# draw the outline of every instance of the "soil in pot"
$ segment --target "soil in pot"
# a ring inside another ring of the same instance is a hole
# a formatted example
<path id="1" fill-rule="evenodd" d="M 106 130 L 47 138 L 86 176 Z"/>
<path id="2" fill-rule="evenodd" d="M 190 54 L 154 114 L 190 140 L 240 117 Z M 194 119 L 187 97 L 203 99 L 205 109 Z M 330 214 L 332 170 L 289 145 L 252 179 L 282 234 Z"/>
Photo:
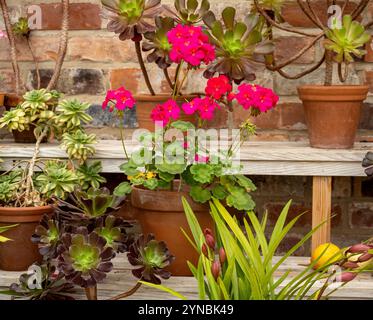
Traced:
<path id="1" fill-rule="evenodd" d="M 209 213 L 209 209 L 208 205 L 197 204 L 191 199 L 186 191 L 179 192 L 177 191 L 153 191 L 135 187 L 131 194 L 131 202 L 134 209 L 134 216 L 139 222 L 142 228 L 142 232 L 146 234 L 153 233 L 158 241 L 162 240 L 166 242 L 171 253 L 175 256 L 175 260 L 168 270 L 175 276 L 191 276 L 192 274 L 187 264 L 187 260 L 197 266 L 198 260 L 198 254 L 182 233 L 181 227 L 192 237 L 184 211 L 181 200 L 184 195 L 197 217 L 202 229 L 207 228 L 214 229 L 214 223 Z"/>
<path id="2" fill-rule="evenodd" d="M 5 232 L 3 235 L 13 240 L 0 245 L 0 270 L 13 271 L 22 271 L 27 270 L 30 265 L 35 262 L 41 262 L 42 258 L 39 253 L 37 245 L 31 242 L 31 236 L 34 234 L 36 226 L 38 225 L 44 214 L 52 214 L 54 210 L 52 206 L 45 206 L 41 207 L 30 207 L 22 208 L 0 207 L 0 226 L 15 224 L 19 225 Z"/>
<path id="3" fill-rule="evenodd" d="M 162 104 L 166 102 L 171 98 L 169 94 L 162 94 L 160 95 L 154 95 L 156 96 L 148 95 L 138 95 L 134 96 L 136 102 L 136 108 L 137 120 L 139 128 L 146 129 L 154 133 L 155 128 L 154 123 L 150 116 L 152 111 L 156 105 Z M 185 95 L 176 99 L 179 106 L 180 106 L 187 101 L 189 101 L 196 97 L 196 95 Z M 182 113 L 179 120 L 185 121 L 189 121 L 197 125 L 195 115 L 186 115 Z"/>
<path id="4" fill-rule="evenodd" d="M 363 86 L 302 86 L 298 88 L 299 96 L 303 103 L 310 141 L 311 146 L 316 148 L 347 149 L 353 147 L 360 119 L 362 104 L 367 96 L 369 87 Z"/>

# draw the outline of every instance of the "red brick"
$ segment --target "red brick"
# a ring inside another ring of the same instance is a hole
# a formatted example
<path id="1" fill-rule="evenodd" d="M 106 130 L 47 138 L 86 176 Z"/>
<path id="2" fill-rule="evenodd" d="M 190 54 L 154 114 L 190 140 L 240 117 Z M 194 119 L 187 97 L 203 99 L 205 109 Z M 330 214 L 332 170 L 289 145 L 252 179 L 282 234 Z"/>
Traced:
<path id="1" fill-rule="evenodd" d="M 365 61 L 368 62 L 373 62 L 373 36 L 371 39 L 371 42 L 367 43 L 366 46 L 367 54 L 365 56 Z"/>
<path id="2" fill-rule="evenodd" d="M 293 129 L 298 130 L 307 128 L 306 127 L 305 120 L 304 111 L 303 107 L 301 103 L 282 103 L 276 106 L 276 108 L 280 111 L 281 117 L 279 128 L 284 129 Z"/>
<path id="3" fill-rule="evenodd" d="M 283 255 L 286 253 L 296 245 L 300 241 L 301 241 L 304 236 L 304 234 L 290 233 L 284 238 L 280 244 L 276 253 L 278 255 Z M 303 245 L 292 255 L 297 256 L 305 256 L 308 254 L 307 247 L 308 247 L 307 243 Z"/>
<path id="4" fill-rule="evenodd" d="M 365 80 L 366 84 L 370 85 L 369 86 L 369 90 L 372 94 L 373 92 L 373 71 L 365 71 Z"/>
<path id="5" fill-rule="evenodd" d="M 280 122 L 280 112 L 278 108 L 276 108 L 264 114 L 262 114 L 257 117 L 253 117 L 250 115 L 252 111 L 243 109 L 242 107 L 238 105 L 234 107 L 234 124 L 236 128 L 241 124 L 247 119 L 250 118 L 253 123 L 260 129 L 275 129 L 279 128 Z"/>
<path id="6" fill-rule="evenodd" d="M 286 22 L 293 26 L 298 27 L 304 27 L 308 28 L 317 27 L 308 18 L 303 12 L 297 3 L 293 2 L 287 2 L 283 7 L 282 11 L 282 15 Z M 328 17 L 327 10 L 327 4 L 326 0 L 312 0 L 312 7 L 317 14 L 323 24 L 326 25 Z M 346 10 L 345 14 L 351 13 L 356 6 L 356 4 L 350 2 Z M 337 4 L 343 5 L 344 1 L 337 1 Z"/>
<path id="7" fill-rule="evenodd" d="M 142 77 L 141 70 L 134 68 L 126 68 L 122 69 L 117 69 L 111 70 L 110 77 L 110 81 L 111 87 L 112 89 L 116 89 L 122 86 L 123 86 L 128 90 L 129 90 L 134 94 L 138 93 L 139 87 L 139 82 L 142 81 Z"/>
<path id="8" fill-rule="evenodd" d="M 365 229 L 367 228 L 371 229 L 373 226 L 373 203 L 369 202 L 365 202 L 367 203 L 356 203 L 350 206 L 350 223 L 352 228 L 361 228 Z"/>
<path id="9" fill-rule="evenodd" d="M 101 19 L 100 14 L 101 10 L 100 6 L 96 4 L 86 3 L 71 3 L 69 6 L 69 30 L 92 30 L 101 29 Z M 41 3 L 40 5 L 42 12 L 42 30 L 57 30 L 61 28 L 62 18 L 62 12 L 63 12 L 61 3 Z"/>
<path id="10" fill-rule="evenodd" d="M 293 36 L 291 37 L 280 37 L 276 39 L 275 50 L 275 57 L 277 64 L 280 64 L 286 60 L 293 56 L 304 48 L 312 42 L 312 39 L 300 37 Z M 315 46 L 312 47 L 293 63 L 306 64 L 314 62 L 315 58 Z"/>
<path id="11" fill-rule="evenodd" d="M 67 59 L 72 60 L 94 61 L 101 62 L 124 62 L 137 61 L 135 52 L 132 41 L 120 41 L 118 37 L 104 37 L 86 36 L 84 37 L 74 37 L 70 39 L 68 48 Z"/>
<path id="12" fill-rule="evenodd" d="M 9 92 L 7 93 L 14 92 L 15 90 L 14 75 L 13 70 L 9 69 L 1 69 L 0 72 L 0 92 Z"/>

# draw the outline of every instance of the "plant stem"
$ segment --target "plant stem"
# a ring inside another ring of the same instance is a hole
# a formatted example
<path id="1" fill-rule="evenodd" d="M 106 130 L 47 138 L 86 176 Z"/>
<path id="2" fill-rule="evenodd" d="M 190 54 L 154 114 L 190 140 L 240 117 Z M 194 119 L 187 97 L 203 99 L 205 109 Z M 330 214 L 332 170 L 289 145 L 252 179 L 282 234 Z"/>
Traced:
<path id="1" fill-rule="evenodd" d="M 326 86 L 330 86 L 332 85 L 333 75 L 333 67 L 332 52 L 328 50 L 326 50 L 325 55 L 325 81 L 324 85 Z"/>
<path id="2" fill-rule="evenodd" d="M 125 139 L 124 130 L 123 121 L 124 115 L 122 113 L 119 115 L 123 115 L 123 119 L 121 116 L 119 117 L 120 123 L 119 127 L 120 129 L 120 133 L 122 145 L 125 155 L 127 160 L 130 160 L 129 159 L 125 144 Z"/>
<path id="3" fill-rule="evenodd" d="M 24 199 L 24 203 L 26 206 L 32 204 L 33 200 L 34 199 L 30 199 L 30 195 L 33 185 L 33 177 L 35 165 L 38 156 L 40 152 L 40 145 L 42 141 L 47 135 L 48 130 L 48 126 L 46 126 L 41 133 L 37 140 L 35 144 L 34 153 L 29 166 L 26 181 L 26 189 Z"/>
<path id="4" fill-rule="evenodd" d="M 154 96 L 155 96 L 155 92 L 151 84 L 147 70 L 145 66 L 145 65 L 142 54 L 141 49 L 140 41 L 134 41 L 135 43 L 135 47 L 138 61 L 143 75 L 148 89 L 151 95 Z M 137 31 L 134 32 L 137 33 Z"/>
<path id="5" fill-rule="evenodd" d="M 16 45 L 13 31 L 10 19 L 9 14 L 8 8 L 5 0 L 0 0 L 0 4 L 7 33 L 10 45 L 10 52 L 12 63 L 13 73 L 14 71 L 15 77 L 15 84 L 16 94 L 19 95 L 21 94 L 21 85 L 23 90 L 23 86 L 20 75 L 20 71 L 17 59 Z"/>
<path id="6" fill-rule="evenodd" d="M 37 59 L 32 48 L 29 36 L 26 37 L 28 38 L 26 38 L 29 49 L 35 65 L 35 69 L 37 82 L 37 87 L 35 87 L 39 90 L 41 85 L 41 81 L 39 67 Z"/>
<path id="7" fill-rule="evenodd" d="M 98 300 L 97 297 L 97 285 L 93 287 L 85 288 L 85 290 L 86 296 L 88 300 Z"/>
<path id="8" fill-rule="evenodd" d="M 123 299 L 132 295 L 137 292 L 137 291 L 141 286 L 142 284 L 138 282 L 133 288 L 128 291 L 118 295 L 107 300 L 118 300 Z"/>
<path id="9" fill-rule="evenodd" d="M 69 0 L 62 0 L 63 13 L 62 20 L 61 32 L 60 36 L 59 47 L 58 55 L 53 74 L 51 79 L 47 87 L 47 91 L 53 90 L 57 84 L 65 57 L 67 50 L 68 37 L 69 23 Z"/>
<path id="10" fill-rule="evenodd" d="M 172 96 L 174 97 L 176 96 L 175 92 L 179 91 L 180 93 L 180 91 L 178 87 L 178 82 L 179 78 L 183 63 L 183 61 L 181 61 L 178 65 L 176 69 L 175 75 L 175 79 L 174 84 L 173 92 Z"/>

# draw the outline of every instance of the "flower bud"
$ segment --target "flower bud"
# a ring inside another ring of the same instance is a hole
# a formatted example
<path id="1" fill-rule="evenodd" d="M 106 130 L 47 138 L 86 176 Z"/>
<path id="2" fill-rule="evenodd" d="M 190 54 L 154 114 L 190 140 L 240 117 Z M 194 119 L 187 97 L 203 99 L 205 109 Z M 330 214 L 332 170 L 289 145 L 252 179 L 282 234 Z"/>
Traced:
<path id="1" fill-rule="evenodd" d="M 206 243 L 213 251 L 215 248 L 215 240 L 213 236 L 209 234 L 206 234 L 205 237 Z"/>
<path id="2" fill-rule="evenodd" d="M 366 252 L 366 251 L 371 249 L 371 247 L 367 245 L 363 244 L 357 244 L 352 246 L 348 249 L 349 254 L 350 253 L 362 253 Z"/>
<path id="3" fill-rule="evenodd" d="M 206 244 L 203 244 L 202 247 L 202 253 L 208 258 L 209 257 L 208 253 L 208 249 Z"/>
<path id="4" fill-rule="evenodd" d="M 207 228 L 205 230 L 204 228 L 204 233 L 205 237 L 206 235 L 210 235 L 213 236 L 213 233 L 211 229 Z"/>
<path id="5" fill-rule="evenodd" d="M 349 282 L 356 278 L 357 274 L 358 273 L 348 272 L 343 272 L 340 276 L 339 280 L 341 281 L 339 282 Z"/>
<path id="6" fill-rule="evenodd" d="M 362 254 L 358 259 L 359 262 L 365 262 L 371 260 L 373 258 L 373 254 L 365 253 L 366 254 Z"/>
<path id="7" fill-rule="evenodd" d="M 359 267 L 358 263 L 349 261 L 345 263 L 342 266 L 345 268 L 350 269 L 354 269 Z"/>
<path id="8" fill-rule="evenodd" d="M 219 261 L 215 261 L 212 263 L 211 270 L 212 274 L 215 280 L 217 280 L 220 274 L 221 268 L 220 263 Z"/>
<path id="9" fill-rule="evenodd" d="M 225 250 L 222 246 L 222 248 L 220 248 L 219 253 L 219 259 L 222 266 L 226 261 L 226 259 L 227 259 Z"/>

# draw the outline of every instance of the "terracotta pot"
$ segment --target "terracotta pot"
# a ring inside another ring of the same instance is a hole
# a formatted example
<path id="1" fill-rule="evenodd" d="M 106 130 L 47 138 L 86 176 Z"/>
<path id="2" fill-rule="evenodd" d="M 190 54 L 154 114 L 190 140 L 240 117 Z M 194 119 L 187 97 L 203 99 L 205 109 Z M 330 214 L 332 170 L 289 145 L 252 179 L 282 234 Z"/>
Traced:
<path id="1" fill-rule="evenodd" d="M 18 224 L 18 226 L 5 232 L 3 235 L 13 240 L 0 245 L 0 269 L 10 271 L 22 271 L 27 270 L 30 265 L 35 262 L 40 262 L 42 258 L 38 251 L 37 245 L 31 242 L 31 237 L 35 231 L 36 226 L 38 225 L 44 214 L 52 214 L 54 210 L 52 206 L 45 206 L 41 207 L 14 208 L 10 207 L 0 207 L 0 226 L 3 226 L 13 224 Z"/>
<path id="2" fill-rule="evenodd" d="M 131 202 L 134 209 L 134 216 L 139 222 L 142 228 L 142 232 L 145 234 L 153 233 L 158 241 L 165 241 L 171 253 L 175 256 L 175 260 L 168 270 L 174 275 L 179 276 L 188 276 L 192 275 L 186 261 L 189 261 L 196 265 L 198 261 L 198 255 L 195 250 L 185 237 L 181 231 L 181 227 L 192 237 L 184 211 L 181 198 L 184 196 L 188 201 L 197 217 L 202 228 L 214 229 L 214 224 L 209 212 L 209 206 L 195 203 L 189 196 L 187 192 L 167 191 L 153 191 L 134 187 L 131 196 Z"/>
<path id="3" fill-rule="evenodd" d="M 312 147 L 319 148 L 344 149 L 352 148 L 355 140 L 356 134 L 360 119 L 362 103 L 366 99 L 368 91 L 368 86 L 364 85 L 358 86 L 318 86 L 302 86 L 298 88 L 299 96 L 303 103 L 309 134 L 310 143 Z"/>
<path id="4" fill-rule="evenodd" d="M 0 93 L 0 106 L 4 106 L 5 94 L 4 93 Z"/>
<path id="5" fill-rule="evenodd" d="M 16 130 L 13 130 L 12 132 L 14 139 L 15 142 L 18 143 L 34 143 L 36 142 L 36 138 L 34 134 L 33 129 L 29 129 L 31 130 L 25 130 L 21 132 Z"/>
<path id="6" fill-rule="evenodd" d="M 167 101 L 171 98 L 170 94 L 162 94 L 153 96 L 149 95 L 139 95 L 133 96 L 137 102 L 136 106 L 137 120 L 139 127 L 154 132 L 155 128 L 154 123 L 150 116 L 152 111 L 156 105 L 165 103 Z M 196 95 L 187 95 L 177 98 L 177 103 L 181 106 L 182 103 L 189 101 L 196 97 Z M 193 115 L 189 116 L 185 115 L 182 112 L 179 120 L 185 121 L 189 121 L 196 124 L 196 119 Z"/>
<path id="7" fill-rule="evenodd" d="M 10 109 L 10 108 L 15 107 L 22 102 L 22 97 L 15 94 L 6 94 L 5 97 L 4 101 L 4 105 L 7 111 L 11 110 Z"/>

